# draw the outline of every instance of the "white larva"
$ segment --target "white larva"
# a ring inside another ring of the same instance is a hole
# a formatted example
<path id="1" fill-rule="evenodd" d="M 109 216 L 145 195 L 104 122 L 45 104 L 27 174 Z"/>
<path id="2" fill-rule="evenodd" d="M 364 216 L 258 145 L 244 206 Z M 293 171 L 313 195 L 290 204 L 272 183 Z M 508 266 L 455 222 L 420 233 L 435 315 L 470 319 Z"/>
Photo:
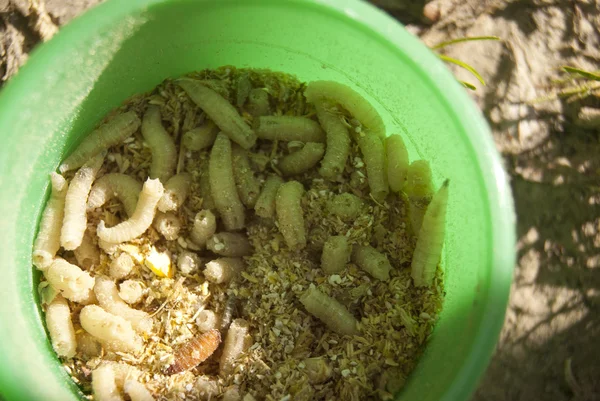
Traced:
<path id="1" fill-rule="evenodd" d="M 61 244 L 65 250 L 74 250 L 81 244 L 87 225 L 87 199 L 96 176 L 102 165 L 105 155 L 104 151 L 91 159 L 78 170 L 71 181 L 65 197 L 65 204 L 63 221 L 60 240 Z"/>
<path id="2" fill-rule="evenodd" d="M 60 234 L 64 216 L 65 197 L 67 192 L 68 185 L 65 179 L 59 174 L 55 173 L 51 173 L 51 184 L 52 192 L 41 218 L 39 231 L 36 238 L 33 249 L 33 264 L 40 270 L 46 270 L 50 265 L 60 247 Z"/>
<path id="3" fill-rule="evenodd" d="M 70 309 L 67 301 L 61 295 L 57 295 L 47 307 L 45 315 L 46 319 L 46 323 L 54 351 L 60 356 L 68 358 L 72 358 L 76 354 L 77 344 L 74 328 L 72 322 Z"/>
<path id="4" fill-rule="evenodd" d="M 130 216 L 134 213 L 140 193 L 142 189 L 142 183 L 130 176 L 118 173 L 111 173 L 103 176 L 95 182 L 90 192 L 87 203 L 87 207 L 88 211 L 102 206 L 112 198 L 115 197 L 123 204 L 126 214 Z"/>
<path id="5" fill-rule="evenodd" d="M 61 293 L 66 298 L 71 301 L 85 304 L 93 302 L 95 299 L 93 291 L 95 280 L 89 273 L 84 271 L 79 267 L 68 262 L 61 258 L 56 258 L 44 274 L 50 285 Z"/>
<path id="6" fill-rule="evenodd" d="M 83 329 L 93 336 L 106 347 L 113 351 L 117 351 L 129 353 L 136 353 L 142 350 L 143 346 L 143 342 L 134 330 L 130 322 L 119 316 L 107 312 L 98 305 L 87 305 L 80 311 L 80 322 Z"/>
<path id="7" fill-rule="evenodd" d="M 100 276 L 95 279 L 94 291 L 99 304 L 105 311 L 121 317 L 130 322 L 135 331 L 142 333 L 148 333 L 152 330 L 153 322 L 149 314 L 143 311 L 132 308 L 120 298 L 115 282 L 107 277 Z"/>
<path id="8" fill-rule="evenodd" d="M 143 234 L 151 225 L 155 215 L 157 204 L 164 192 L 164 188 L 158 179 L 149 179 L 144 183 L 134 214 L 128 219 L 113 227 L 107 228 L 102 220 L 97 227 L 98 238 L 108 243 L 116 244 L 131 240 L 136 238 Z"/>
<path id="9" fill-rule="evenodd" d="M 220 375 L 224 377 L 230 374 L 234 371 L 238 357 L 247 349 L 248 344 L 247 337 L 249 333 L 249 325 L 247 321 L 243 319 L 235 319 L 230 326 L 224 341 L 223 350 L 220 361 Z"/>

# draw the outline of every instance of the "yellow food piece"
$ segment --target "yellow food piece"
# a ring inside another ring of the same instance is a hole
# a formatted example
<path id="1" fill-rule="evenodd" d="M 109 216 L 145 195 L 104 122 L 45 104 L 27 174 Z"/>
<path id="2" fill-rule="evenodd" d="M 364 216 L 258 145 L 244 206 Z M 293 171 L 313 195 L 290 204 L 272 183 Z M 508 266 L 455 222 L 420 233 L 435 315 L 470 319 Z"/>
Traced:
<path id="1" fill-rule="evenodd" d="M 171 258 L 167 252 L 161 252 L 157 251 L 155 247 L 152 247 L 149 254 L 146 257 L 144 261 L 145 266 L 147 267 L 155 274 L 159 277 L 168 278 L 173 278 L 174 274 L 174 268 L 171 262 Z"/>

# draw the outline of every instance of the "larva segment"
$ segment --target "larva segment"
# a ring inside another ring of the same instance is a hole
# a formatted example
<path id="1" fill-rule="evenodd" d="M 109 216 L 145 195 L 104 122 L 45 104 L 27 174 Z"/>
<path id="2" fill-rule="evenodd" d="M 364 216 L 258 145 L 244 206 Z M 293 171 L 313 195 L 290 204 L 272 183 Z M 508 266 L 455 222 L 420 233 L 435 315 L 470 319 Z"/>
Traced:
<path id="1" fill-rule="evenodd" d="M 145 385 L 134 379 L 127 379 L 124 383 L 123 388 L 124 392 L 130 397 L 131 401 L 154 401 L 154 398 L 150 392 Z"/>
<path id="2" fill-rule="evenodd" d="M 121 317 L 130 322 L 134 330 L 141 333 L 148 333 L 152 330 L 153 322 L 149 314 L 143 311 L 132 308 L 120 298 L 115 282 L 107 277 L 96 277 L 94 289 L 99 304 L 105 311 Z"/>
<path id="3" fill-rule="evenodd" d="M 303 360 L 305 367 L 304 372 L 307 376 L 310 382 L 316 384 L 323 383 L 331 377 L 333 370 L 328 362 L 326 357 L 314 357 L 312 358 L 308 358 Z"/>
<path id="4" fill-rule="evenodd" d="M 260 183 L 251 168 L 247 150 L 233 144 L 232 151 L 233 172 L 236 185 L 240 199 L 244 205 L 249 208 L 253 208 L 260 193 Z"/>
<path id="5" fill-rule="evenodd" d="M 275 204 L 278 188 L 283 184 L 283 180 L 278 176 L 269 176 L 266 180 L 263 186 L 262 190 L 256 203 L 254 207 L 256 214 L 261 217 L 266 218 L 275 218 Z"/>
<path id="6" fill-rule="evenodd" d="M 78 266 L 72 264 L 61 258 L 56 258 L 44 274 L 46 278 L 52 287 L 59 291 L 64 297 L 73 302 L 84 304 L 91 303 L 94 299 L 93 287 L 96 280 L 88 273 L 84 271 Z"/>
<path id="7" fill-rule="evenodd" d="M 415 286 L 429 286 L 431 285 L 441 258 L 445 234 L 445 221 L 449 189 L 449 180 L 446 180 L 438 191 L 433 197 L 431 202 L 428 207 L 424 217 L 413 256 L 411 268 L 411 273 Z"/>
<path id="8" fill-rule="evenodd" d="M 389 135 L 385 140 L 385 147 L 387 159 L 387 170 L 389 185 L 392 192 L 399 192 L 404 186 L 406 180 L 409 164 L 409 159 L 408 152 L 402 137 L 398 134 Z"/>
<path id="9" fill-rule="evenodd" d="M 53 348 L 58 355 L 62 357 L 71 358 L 76 354 L 77 344 L 74 328 L 72 322 L 70 309 L 68 303 L 61 295 L 57 295 L 54 299 L 48 306 L 45 313 L 46 321 L 46 325 L 49 333 Z"/>
<path id="10" fill-rule="evenodd" d="M 84 269 L 89 269 L 93 266 L 98 266 L 100 263 L 100 250 L 94 242 L 92 235 L 87 229 L 79 247 L 74 250 L 74 254 L 78 265 Z"/>
<path id="11" fill-rule="evenodd" d="M 358 334 L 357 322 L 353 315 L 340 303 L 335 299 L 323 293 L 314 287 L 310 287 L 299 299 L 309 313 L 320 320 L 330 329 L 340 334 L 347 335 L 351 335 Z"/>
<path id="12" fill-rule="evenodd" d="M 143 347 L 143 343 L 141 339 L 135 332 L 130 322 L 119 316 L 107 312 L 99 306 L 95 305 L 87 305 L 80 311 L 80 322 L 83 329 L 93 336 L 106 347 L 114 351 L 138 353 Z"/>
<path id="13" fill-rule="evenodd" d="M 164 213 L 158 212 L 153 222 L 153 227 L 167 240 L 171 241 L 175 240 L 179 237 L 179 233 L 182 227 L 182 223 L 179 217 L 175 213 L 171 212 Z"/>
<path id="14" fill-rule="evenodd" d="M 87 360 L 100 356 L 102 351 L 102 347 L 100 343 L 91 335 L 85 331 L 82 330 L 76 333 L 77 348 L 77 352 L 81 354 Z"/>
<path id="15" fill-rule="evenodd" d="M 268 115 L 270 112 L 270 107 L 269 94 L 264 89 L 260 88 L 255 88 L 250 91 L 247 102 L 246 109 L 251 115 L 255 117 Z"/>
<path id="16" fill-rule="evenodd" d="M 304 145 L 302 149 L 286 156 L 279 160 L 277 166 L 278 168 L 284 176 L 297 175 L 304 173 L 316 166 L 323 156 L 325 151 L 325 146 L 321 143 L 309 142 Z"/>
<path id="17" fill-rule="evenodd" d="M 358 196 L 349 193 L 336 194 L 332 199 L 327 202 L 327 211 L 338 217 L 344 221 L 352 221 L 358 217 L 363 209 L 364 203 Z"/>
<path id="18" fill-rule="evenodd" d="M 432 198 L 434 191 L 431 175 L 431 171 L 429 162 L 425 160 L 417 160 L 410 164 L 407 173 L 407 178 L 406 185 L 404 190 L 409 198 L 409 216 L 413 232 L 416 236 L 418 234 L 428 205 Z"/>
<path id="19" fill-rule="evenodd" d="M 135 209 L 142 187 L 142 183 L 128 175 L 117 173 L 111 173 L 103 176 L 95 181 L 88 198 L 87 205 L 88 211 L 100 207 L 110 200 L 114 195 L 123 204 L 125 211 L 128 216 L 132 215 Z"/>
<path id="20" fill-rule="evenodd" d="M 234 385 L 229 387 L 224 391 L 222 401 L 242 401 L 242 398 L 237 385 Z"/>
<path id="21" fill-rule="evenodd" d="M 185 202 L 189 194 L 192 181 L 192 176 L 188 173 L 181 173 L 171 177 L 164 186 L 164 192 L 157 206 L 161 212 L 165 212 L 178 210 Z"/>
<path id="22" fill-rule="evenodd" d="M 202 198 L 202 208 L 209 210 L 216 210 L 215 202 L 213 198 L 210 183 L 208 163 L 205 163 L 201 170 L 201 173 L 199 185 L 199 191 Z"/>
<path id="23" fill-rule="evenodd" d="M 178 271 L 184 274 L 192 274 L 198 271 L 200 267 L 204 262 L 200 258 L 195 252 L 187 251 L 183 251 L 178 254 L 177 261 L 177 267 Z"/>
<path id="24" fill-rule="evenodd" d="M 239 108 L 243 107 L 247 99 L 252 88 L 252 83 L 249 78 L 248 74 L 245 73 L 239 77 L 237 81 L 236 90 L 236 106 Z"/>
<path id="25" fill-rule="evenodd" d="M 143 117 L 141 130 L 144 139 L 150 148 L 152 155 L 152 159 L 149 174 L 150 178 L 158 178 L 162 183 L 166 183 L 167 181 L 174 173 L 177 161 L 177 151 L 173 139 L 167 132 L 163 126 L 159 107 L 155 105 L 149 105 Z"/>
<path id="26" fill-rule="evenodd" d="M 211 310 L 206 309 L 200 312 L 199 312 L 195 322 L 199 330 L 204 333 L 214 329 L 218 329 L 220 322 L 220 318 L 215 312 Z"/>
<path id="27" fill-rule="evenodd" d="M 239 258 L 225 257 L 213 260 L 207 263 L 204 272 L 205 278 L 209 281 L 217 284 L 226 283 L 230 281 L 241 273 L 245 266 L 243 260 Z"/>
<path id="28" fill-rule="evenodd" d="M 288 247 L 293 250 L 299 250 L 304 248 L 307 242 L 305 225 L 301 200 L 304 193 L 304 188 L 301 183 L 294 181 L 290 181 L 280 186 L 277 192 L 276 201 L 276 212 L 279 229 Z"/>
<path id="29" fill-rule="evenodd" d="M 91 159 L 86 163 L 77 171 L 68 188 L 65 199 L 64 215 L 60 240 L 62 247 L 66 250 L 74 250 L 81 244 L 87 225 L 87 199 L 96 176 L 102 165 L 105 155 L 104 151 Z"/>
<path id="30" fill-rule="evenodd" d="M 201 401 L 207 401 L 216 400 L 220 393 L 218 382 L 216 379 L 209 378 L 208 376 L 199 376 L 194 384 L 194 388 L 200 398 L 198 399 Z"/>
<path id="31" fill-rule="evenodd" d="M 348 157 L 351 149 L 351 138 L 347 127 L 342 123 L 341 116 L 332 112 L 331 109 L 333 106 L 329 101 L 321 100 L 315 103 L 318 118 L 321 125 L 326 133 L 326 148 L 319 172 L 324 177 L 328 179 L 334 179 L 343 172 Z"/>
<path id="32" fill-rule="evenodd" d="M 164 188 L 158 179 L 148 179 L 144 184 L 135 210 L 133 214 L 129 219 L 109 228 L 106 227 L 104 221 L 100 222 L 97 228 L 98 237 L 102 240 L 108 243 L 116 244 L 131 240 L 140 236 L 149 228 L 154 218 L 157 205 L 164 192 Z"/>
<path id="33" fill-rule="evenodd" d="M 192 228 L 190 233 L 190 237 L 193 242 L 200 247 L 205 247 L 207 242 L 214 234 L 216 230 L 217 225 L 216 218 L 213 213 L 209 210 L 202 210 L 195 215 Z"/>
<path id="34" fill-rule="evenodd" d="M 33 264 L 40 270 L 46 270 L 50 265 L 60 247 L 61 226 L 63 222 L 65 201 L 68 185 L 65 179 L 59 174 L 53 172 L 51 175 L 51 195 L 43 212 L 38 233 L 33 248 Z"/>
<path id="35" fill-rule="evenodd" d="M 116 381 L 115 373 L 111 365 L 112 364 L 103 364 L 92 371 L 92 390 L 95 398 L 99 401 L 124 401 L 117 386 Z"/>
<path id="36" fill-rule="evenodd" d="M 206 360 L 215 352 L 221 341 L 221 335 L 219 330 L 214 329 L 209 331 L 191 339 L 177 350 L 175 354 L 175 362 L 167 368 L 165 372 L 167 375 L 171 375 L 189 370 L 195 367 Z"/>
<path id="37" fill-rule="evenodd" d="M 252 248 L 247 236 L 245 234 L 237 233 L 222 232 L 212 236 L 206 244 L 207 249 L 218 255 L 229 257 L 241 257 L 250 255 L 252 252 Z"/>
<path id="38" fill-rule="evenodd" d="M 112 260 L 109 267 L 110 276 L 115 279 L 120 279 L 124 278 L 130 274 L 135 265 L 132 257 L 127 253 L 123 252 L 117 257 Z"/>
<path id="39" fill-rule="evenodd" d="M 122 282 L 119 286 L 119 290 L 118 294 L 121 299 L 128 304 L 135 304 L 139 302 L 142 298 L 144 294 L 144 290 L 143 286 L 141 282 L 137 280 L 133 280 L 129 279 Z"/>
<path id="40" fill-rule="evenodd" d="M 389 280 L 390 276 L 389 274 L 392 268 L 390 263 L 386 255 L 369 246 L 356 245 L 353 250 L 352 259 L 358 266 L 375 278 L 379 280 L 385 281 Z"/>
<path id="41" fill-rule="evenodd" d="M 239 197 L 236 187 L 233 173 L 232 154 L 232 148 L 231 143 L 228 137 L 221 133 L 217 137 L 210 154 L 209 165 L 209 178 L 212 197 L 226 229 L 232 231 L 238 230 L 243 228 L 245 224 L 245 209 Z"/>
<path id="42" fill-rule="evenodd" d="M 325 134 L 320 126 L 317 122 L 306 117 L 290 116 L 262 116 L 256 119 L 255 128 L 256 133 L 259 138 L 264 139 L 271 140 L 313 142 L 317 142 L 321 143 L 325 142 Z"/>
<path id="43" fill-rule="evenodd" d="M 313 81 L 308 84 L 304 94 L 308 102 L 317 103 L 323 99 L 328 99 L 340 105 L 345 109 L 367 129 L 381 139 L 385 138 L 385 126 L 381 117 L 373 106 L 363 97 L 354 90 L 343 84 L 331 81 Z"/>
<path id="44" fill-rule="evenodd" d="M 363 155 L 363 159 L 366 166 L 367 176 L 368 181 L 372 196 L 377 201 L 384 201 L 389 192 L 388 182 L 385 159 L 385 153 L 382 140 L 378 137 L 367 132 L 366 134 L 362 134 L 357 137 L 357 142 Z"/>
<path id="45" fill-rule="evenodd" d="M 328 238 L 324 245 L 321 260 L 321 266 L 325 273 L 330 274 L 340 273 L 345 267 L 350 258 L 350 253 L 351 253 L 347 238 L 342 235 L 340 236 L 332 236 Z"/>
<path id="46" fill-rule="evenodd" d="M 225 376 L 231 374 L 235 368 L 237 360 L 242 353 L 246 351 L 248 344 L 247 337 L 249 333 L 249 325 L 247 321 L 243 319 L 235 319 L 231 324 L 228 330 L 224 343 L 223 350 L 220 361 L 220 375 Z"/>
<path id="47" fill-rule="evenodd" d="M 83 165 L 91 158 L 112 146 L 119 144 L 125 139 L 135 133 L 140 126 L 141 122 L 133 110 L 125 113 L 117 115 L 109 121 L 103 124 L 92 132 L 85 138 L 74 152 L 60 165 L 59 169 L 61 173 L 67 172 Z"/>
<path id="48" fill-rule="evenodd" d="M 241 146 L 245 149 L 251 148 L 256 141 L 256 135 L 239 114 L 235 108 L 223 97 L 213 90 L 192 79 L 181 79 L 176 81 L 179 86 L 184 89 L 193 102 L 204 111 L 219 128 L 226 135 L 233 141 Z"/>
<path id="49" fill-rule="evenodd" d="M 208 148 L 213 144 L 220 129 L 212 121 L 208 121 L 200 127 L 197 127 L 183 134 L 182 139 L 182 143 L 185 148 L 192 151 L 199 151 L 203 149 Z"/>
<path id="50" fill-rule="evenodd" d="M 131 401 L 153 401 L 154 398 L 146 386 L 139 381 L 140 371 L 136 368 L 127 364 L 106 361 L 92 371 L 92 387 L 94 400 L 103 401 L 121 401 L 124 399 L 121 394 L 121 390 L 126 394 Z"/>
<path id="51" fill-rule="evenodd" d="M 426 199 L 428 203 L 433 195 L 434 191 L 432 180 L 432 175 L 429 162 L 425 160 L 416 160 L 409 165 L 407 172 L 407 181 L 405 191 L 409 198 L 418 199 Z"/>

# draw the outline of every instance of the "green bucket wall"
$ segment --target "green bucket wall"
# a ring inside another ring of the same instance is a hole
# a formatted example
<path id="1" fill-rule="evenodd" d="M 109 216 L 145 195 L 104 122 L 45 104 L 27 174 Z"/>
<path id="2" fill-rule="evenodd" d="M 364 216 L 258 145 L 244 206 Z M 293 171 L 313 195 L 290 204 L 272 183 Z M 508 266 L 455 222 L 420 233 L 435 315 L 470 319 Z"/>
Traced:
<path id="1" fill-rule="evenodd" d="M 487 126 L 472 101 L 436 56 L 391 18 L 365 3 L 355 1 L 247 0 L 109 0 L 65 27 L 56 37 L 36 50 L 24 67 L 0 94 L 0 233 L 0 267 L 0 392 L 6 400 L 75 400 L 78 396 L 77 390 L 59 364 L 47 340 L 34 290 L 38 277 L 31 268 L 31 247 L 48 190 L 48 175 L 65 155 L 107 112 L 133 94 L 149 90 L 166 78 L 201 69 L 226 65 L 241 67 L 268 68 L 297 75 L 302 80 L 332 79 L 354 87 L 372 103 L 382 115 L 389 133 L 398 132 L 404 136 L 412 159 L 425 158 L 431 161 L 436 186 L 449 177 L 451 189 L 444 257 L 447 294 L 442 315 L 421 362 L 398 398 L 405 400 L 467 400 L 490 359 L 503 321 L 514 261 L 514 212 L 509 186 Z"/>

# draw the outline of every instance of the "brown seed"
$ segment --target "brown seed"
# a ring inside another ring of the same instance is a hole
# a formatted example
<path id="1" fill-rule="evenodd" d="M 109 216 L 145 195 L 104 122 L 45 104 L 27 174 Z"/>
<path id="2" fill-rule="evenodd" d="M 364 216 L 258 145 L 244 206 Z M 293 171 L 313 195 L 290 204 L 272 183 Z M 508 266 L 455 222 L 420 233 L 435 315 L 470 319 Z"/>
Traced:
<path id="1" fill-rule="evenodd" d="M 221 335 L 219 331 L 215 329 L 213 329 L 197 337 L 193 338 L 185 344 L 180 347 L 175 354 L 175 362 L 167 368 L 165 374 L 170 375 L 186 371 L 195 367 L 210 357 L 215 352 L 221 341 Z"/>

